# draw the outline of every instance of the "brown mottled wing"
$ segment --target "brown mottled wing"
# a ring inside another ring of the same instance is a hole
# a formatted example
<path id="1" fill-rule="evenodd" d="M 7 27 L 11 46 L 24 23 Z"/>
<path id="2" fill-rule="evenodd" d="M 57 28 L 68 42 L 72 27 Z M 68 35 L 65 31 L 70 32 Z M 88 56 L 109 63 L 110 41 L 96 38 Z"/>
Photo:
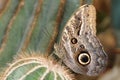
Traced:
<path id="1" fill-rule="evenodd" d="M 58 45 L 55 45 L 56 53 L 70 69 L 77 73 L 83 74 L 91 76 L 93 76 L 97 75 L 103 71 L 107 63 L 107 56 L 103 49 L 102 45 L 101 44 L 97 38 L 96 35 L 96 13 L 95 9 L 93 5 L 87 5 L 87 4 L 78 8 L 73 14 L 68 21 L 64 28 L 61 36 L 60 41 Z"/>

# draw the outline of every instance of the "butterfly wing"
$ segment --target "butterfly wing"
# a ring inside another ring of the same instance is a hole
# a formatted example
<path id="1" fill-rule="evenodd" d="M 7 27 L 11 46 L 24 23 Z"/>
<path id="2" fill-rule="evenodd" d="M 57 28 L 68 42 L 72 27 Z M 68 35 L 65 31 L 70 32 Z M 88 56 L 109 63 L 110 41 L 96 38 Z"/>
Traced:
<path id="1" fill-rule="evenodd" d="M 55 48 L 58 54 L 57 54 L 70 69 L 77 73 L 83 74 L 91 76 L 97 75 L 104 70 L 105 67 L 107 63 L 107 56 L 103 49 L 102 45 L 101 44 L 97 38 L 96 35 L 96 13 L 95 9 L 93 5 L 87 5 L 87 4 L 78 8 L 73 14 L 68 21 L 63 30 L 60 40 L 59 44 L 58 45 L 57 44 Z"/>

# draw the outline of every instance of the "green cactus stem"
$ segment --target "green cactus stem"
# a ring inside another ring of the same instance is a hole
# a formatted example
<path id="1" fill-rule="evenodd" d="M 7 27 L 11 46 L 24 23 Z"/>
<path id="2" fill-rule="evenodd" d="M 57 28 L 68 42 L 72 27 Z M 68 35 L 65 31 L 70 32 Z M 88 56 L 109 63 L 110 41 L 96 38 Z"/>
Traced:
<path id="1" fill-rule="evenodd" d="M 1 76 L 0 80 L 74 80 L 73 77 L 73 76 L 69 71 L 68 69 L 63 66 L 62 66 L 55 61 L 55 60 L 50 57 L 46 57 L 42 55 L 39 54 L 39 55 L 34 52 L 30 52 L 30 54 L 26 53 L 22 53 L 24 52 L 21 53 L 13 59 L 15 60 L 4 69 L 3 73 L 1 73 L 0 78 Z"/>

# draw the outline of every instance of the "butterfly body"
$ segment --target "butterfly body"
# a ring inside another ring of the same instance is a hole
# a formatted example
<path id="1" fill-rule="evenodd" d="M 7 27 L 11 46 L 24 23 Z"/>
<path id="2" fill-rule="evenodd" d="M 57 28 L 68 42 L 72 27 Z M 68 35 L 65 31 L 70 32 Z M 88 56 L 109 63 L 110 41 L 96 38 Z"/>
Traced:
<path id="1" fill-rule="evenodd" d="M 64 28 L 60 39 L 59 44 L 55 44 L 55 46 L 56 54 L 57 54 L 59 58 L 61 58 L 66 65 L 73 71 L 77 73 L 83 74 L 86 75 L 93 76 L 97 75 L 103 71 L 107 63 L 107 56 L 103 49 L 102 45 L 101 44 L 96 36 L 96 13 L 95 9 L 93 5 L 88 5 L 86 4 L 77 9 L 70 18 Z"/>

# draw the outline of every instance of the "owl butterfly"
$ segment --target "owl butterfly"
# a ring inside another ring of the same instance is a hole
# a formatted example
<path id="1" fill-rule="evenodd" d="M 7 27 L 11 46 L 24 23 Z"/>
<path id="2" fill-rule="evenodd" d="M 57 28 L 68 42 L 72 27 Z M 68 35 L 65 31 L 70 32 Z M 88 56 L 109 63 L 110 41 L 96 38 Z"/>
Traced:
<path id="1" fill-rule="evenodd" d="M 73 71 L 76 73 L 78 73 L 90 76 L 95 76 L 102 72 L 107 64 L 107 55 L 104 51 L 102 46 L 100 42 L 96 36 L 96 11 L 93 5 L 89 5 L 85 4 L 77 9 L 70 18 L 64 28 L 60 39 L 59 43 L 54 46 L 56 53 L 57 56 L 58 54 L 58 57 L 62 59 L 62 60 L 65 64 L 67 66 Z"/>

